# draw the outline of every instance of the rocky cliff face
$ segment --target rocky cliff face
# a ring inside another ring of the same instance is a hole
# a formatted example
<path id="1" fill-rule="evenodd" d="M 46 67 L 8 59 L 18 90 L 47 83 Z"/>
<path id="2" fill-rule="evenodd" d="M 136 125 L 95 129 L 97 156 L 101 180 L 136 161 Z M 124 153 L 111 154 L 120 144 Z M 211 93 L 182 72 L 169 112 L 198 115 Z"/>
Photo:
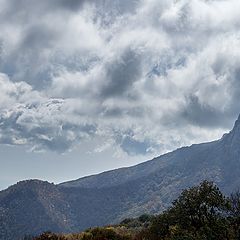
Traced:
<path id="1" fill-rule="evenodd" d="M 45 230 L 50 230 L 58 232 L 62 232 L 79 231 L 87 227 L 103 225 L 117 222 L 125 218 L 137 216 L 144 213 L 157 213 L 167 208 L 182 190 L 196 184 L 205 179 L 213 181 L 227 194 L 240 188 L 240 148 L 239 144 L 240 136 L 240 118 L 235 123 L 233 130 L 229 133 L 224 135 L 220 140 L 208 143 L 194 145 L 182 148 L 139 165 L 128 168 L 119 169 L 65 183 L 59 185 L 55 185 L 39 181 L 25 181 L 11 187 L 4 191 L 0 192 L 0 239 L 17 239 L 24 234 L 35 234 Z"/>

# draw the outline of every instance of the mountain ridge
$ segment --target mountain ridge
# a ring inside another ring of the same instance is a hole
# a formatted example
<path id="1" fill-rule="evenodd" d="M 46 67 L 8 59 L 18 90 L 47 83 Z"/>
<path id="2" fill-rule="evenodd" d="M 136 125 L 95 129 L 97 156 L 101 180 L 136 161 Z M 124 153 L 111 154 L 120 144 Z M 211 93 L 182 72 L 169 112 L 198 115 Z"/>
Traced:
<path id="1" fill-rule="evenodd" d="M 220 139 L 204 143 L 194 144 L 187 146 L 181 147 L 173 151 L 168 152 L 163 154 L 158 157 L 154 157 L 153 159 L 128 167 L 124 167 L 107 171 L 105 171 L 101 173 L 87 176 L 74 180 L 72 180 L 64 182 L 58 184 L 59 186 L 68 187 L 84 187 L 88 188 L 90 186 L 87 186 L 88 181 L 94 180 L 94 178 L 103 178 L 108 175 L 114 173 L 120 173 L 120 175 L 124 173 L 132 171 L 137 169 L 137 173 L 141 172 L 145 175 L 147 175 L 146 170 L 150 170 L 150 174 L 151 173 L 151 169 L 146 169 L 146 166 L 152 168 L 156 165 L 160 164 L 159 163 L 158 161 L 166 156 L 168 157 L 171 153 L 173 153 L 187 149 L 195 146 L 196 144 L 198 146 L 207 144 L 211 144 L 222 140 Z M 99 188 L 100 188 L 106 185 L 101 186 L 101 182 L 96 182 L 96 186 L 93 182 L 92 184 L 93 184 L 90 188 L 98 187 Z M 130 179 L 127 179 L 121 183 L 121 179 L 117 179 L 115 186 L 123 183 Z M 134 180 L 138 178 L 136 177 L 136 178 L 131 179 L 129 180 Z M 153 173 L 156 169 L 152 170 Z M 107 182 L 103 182 L 106 183 L 107 185 Z"/>
<path id="2" fill-rule="evenodd" d="M 126 218 L 139 216 L 144 213 L 157 214 L 168 208 L 172 202 L 182 190 L 197 184 L 206 179 L 215 182 L 225 194 L 229 194 L 239 188 L 240 184 L 240 149 L 239 145 L 240 135 L 240 118 L 237 119 L 232 130 L 220 139 L 215 141 L 187 146 L 165 154 L 146 162 L 131 167 L 108 171 L 100 174 L 82 178 L 56 185 L 36 180 L 21 182 L 5 190 L 0 192 L 0 239 L 19 239 L 20 234 L 39 234 L 40 231 L 49 230 L 57 232 L 77 232 L 85 229 L 89 227 L 100 226 L 119 222 Z M 17 222 L 13 220 L 17 219 L 22 223 L 16 227 Z M 32 224 L 31 231 L 29 228 L 29 219 Z M 36 220 L 35 215 L 39 216 Z"/>

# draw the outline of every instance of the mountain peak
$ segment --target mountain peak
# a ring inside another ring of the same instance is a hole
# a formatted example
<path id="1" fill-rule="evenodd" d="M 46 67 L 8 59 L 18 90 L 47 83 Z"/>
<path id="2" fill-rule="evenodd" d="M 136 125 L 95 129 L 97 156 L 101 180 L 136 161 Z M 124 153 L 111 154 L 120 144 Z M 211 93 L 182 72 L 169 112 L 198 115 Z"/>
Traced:
<path id="1" fill-rule="evenodd" d="M 234 126 L 230 132 L 226 134 L 223 135 L 222 139 L 221 139 L 225 146 L 225 150 L 227 150 L 229 154 L 237 156 L 240 154 L 240 119 L 240 114 L 235 122 Z"/>
<path id="2" fill-rule="evenodd" d="M 228 134 L 224 134 L 224 135 L 228 135 L 229 136 L 230 135 L 232 137 L 236 135 L 239 135 L 240 138 L 240 114 L 237 119 L 234 124 L 234 125 L 232 129 Z"/>
<path id="3" fill-rule="evenodd" d="M 240 131 L 240 115 L 239 115 L 237 120 L 236 120 L 232 131 Z"/>

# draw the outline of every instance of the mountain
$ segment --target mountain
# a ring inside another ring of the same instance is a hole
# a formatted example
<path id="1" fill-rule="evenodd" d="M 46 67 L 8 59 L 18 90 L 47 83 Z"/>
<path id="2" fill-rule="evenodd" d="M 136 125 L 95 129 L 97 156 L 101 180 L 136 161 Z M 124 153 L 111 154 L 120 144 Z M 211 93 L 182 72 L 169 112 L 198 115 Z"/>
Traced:
<path id="1" fill-rule="evenodd" d="M 54 184 L 37 180 L 33 180 L 29 181 L 24 181 L 20 182 L 15 185 L 8 188 L 0 193 L 0 239 L 19 239 L 18 236 L 35 233 L 40 233 L 48 229 L 52 229 L 57 232 L 68 231 L 72 219 L 71 210 L 68 203 L 64 199 L 63 195 Z"/>
<path id="2" fill-rule="evenodd" d="M 183 189 L 197 184 L 204 179 L 214 181 L 224 193 L 228 194 L 238 189 L 240 184 L 240 116 L 234 126 L 233 130 L 223 136 L 220 140 L 207 143 L 193 145 L 189 147 L 184 147 L 163 155 L 152 160 L 132 167 L 114 170 L 68 182 L 57 185 L 35 180 L 21 182 L 5 190 L 0 192 L 0 240 L 17 239 L 25 234 L 37 234 L 45 230 L 51 230 L 57 232 L 76 232 L 92 226 L 99 226 L 118 222 L 125 218 L 137 216 L 143 213 L 149 213 L 153 214 L 158 213 L 167 208 Z"/>

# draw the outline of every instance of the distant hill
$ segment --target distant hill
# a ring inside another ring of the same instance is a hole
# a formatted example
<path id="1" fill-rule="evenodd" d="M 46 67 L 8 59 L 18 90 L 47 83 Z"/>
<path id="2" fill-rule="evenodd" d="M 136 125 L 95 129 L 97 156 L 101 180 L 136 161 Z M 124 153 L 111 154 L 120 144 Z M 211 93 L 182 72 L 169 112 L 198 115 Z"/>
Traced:
<path id="1" fill-rule="evenodd" d="M 123 168 L 76 180 L 56 185 L 36 180 L 21 182 L 5 190 L 0 192 L 0 239 L 6 240 L 10 239 L 14 240 L 25 234 L 38 234 L 44 231 L 49 230 L 56 232 L 76 232 L 92 226 L 100 226 L 121 221 L 123 219 L 130 217 L 135 217 L 145 213 L 155 214 L 160 212 L 167 208 L 183 189 L 197 184 L 205 179 L 214 181 L 226 195 L 227 194 L 238 189 L 240 185 L 240 118 L 235 123 L 233 130 L 223 136 L 220 140 L 212 142 L 184 147 L 170 153 L 166 154 L 147 162 L 128 168 Z"/>

